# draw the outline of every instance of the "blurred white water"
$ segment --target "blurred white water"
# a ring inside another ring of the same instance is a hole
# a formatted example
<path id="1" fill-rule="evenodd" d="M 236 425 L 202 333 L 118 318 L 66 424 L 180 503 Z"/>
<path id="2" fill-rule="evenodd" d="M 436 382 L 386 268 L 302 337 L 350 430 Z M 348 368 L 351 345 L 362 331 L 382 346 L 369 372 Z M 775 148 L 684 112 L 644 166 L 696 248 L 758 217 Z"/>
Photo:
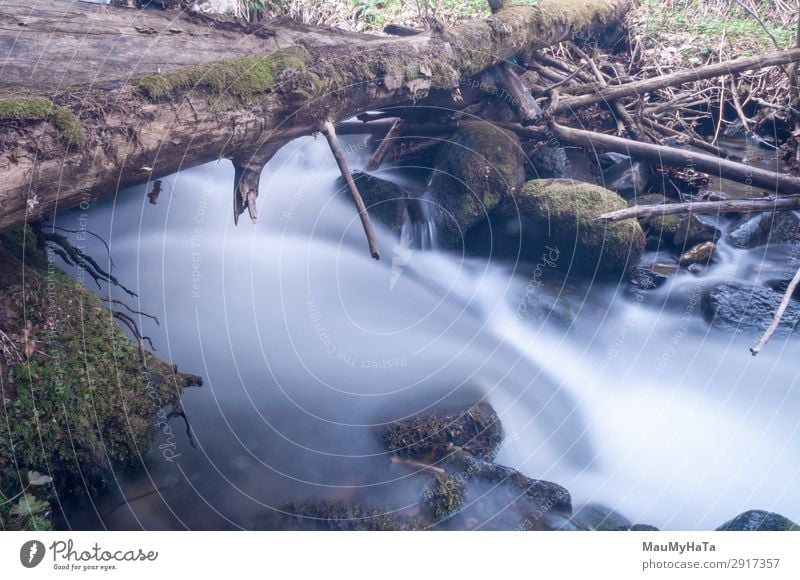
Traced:
<path id="1" fill-rule="evenodd" d="M 500 414 L 508 439 L 498 461 L 568 487 L 576 505 L 589 501 L 606 503 L 634 521 L 669 529 L 709 529 L 747 509 L 769 509 L 800 519 L 800 451 L 797 341 L 775 339 L 757 359 L 746 351 L 752 340 L 709 331 L 699 315 L 700 284 L 780 267 L 770 256 L 725 249 L 725 262 L 705 279 L 682 274 L 646 297 L 606 283 L 554 290 L 571 302 L 575 318 L 569 330 L 554 320 L 523 320 L 518 314 L 526 292 L 546 292 L 533 283 L 535 267 L 498 264 L 430 249 L 430 230 L 405 230 L 406 244 L 380 230 L 381 262 L 371 261 L 356 212 L 335 185 L 338 172 L 324 141 L 306 138 L 285 146 L 262 174 L 258 224 L 233 226 L 230 198 L 234 171 L 226 161 L 195 168 L 167 178 L 156 206 L 148 203 L 146 186 L 59 216 L 59 225 L 74 229 L 84 213 L 90 230 L 108 238 L 118 278 L 140 294 L 130 306 L 159 317 L 161 326 L 140 320 L 162 358 L 205 377 L 205 387 L 187 392 L 183 400 L 199 446 L 194 450 L 175 421 L 178 459 L 168 462 L 156 451 L 144 474 L 120 477 L 116 488 L 90 508 L 83 503 L 66 514 L 67 525 L 160 528 L 247 527 L 253 513 L 300 497 L 363 498 L 399 509 L 415 505 L 425 478 L 390 463 L 375 434 L 379 425 L 436 407 L 487 397 Z M 95 257 L 103 256 L 103 246 L 89 237 L 84 243 Z M 159 491 L 119 508 L 119 498 L 143 495 L 155 487 Z M 352 166 L 362 166 L 361 149 L 353 147 Z"/>

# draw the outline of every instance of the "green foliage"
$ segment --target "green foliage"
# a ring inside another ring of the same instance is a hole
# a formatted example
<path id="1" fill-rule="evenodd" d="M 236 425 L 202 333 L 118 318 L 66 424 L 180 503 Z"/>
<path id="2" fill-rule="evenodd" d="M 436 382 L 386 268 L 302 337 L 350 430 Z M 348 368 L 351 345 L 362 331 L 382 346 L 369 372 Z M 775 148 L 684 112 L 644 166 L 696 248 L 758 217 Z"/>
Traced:
<path id="1" fill-rule="evenodd" d="M 85 140 L 84 132 L 77 117 L 67 108 L 56 105 L 48 99 L 37 97 L 0 98 L 0 120 L 6 120 L 23 122 L 36 121 L 51 121 L 57 130 L 59 136 L 66 145 L 82 145 Z"/>
<path id="2" fill-rule="evenodd" d="M 729 46 L 737 50 L 737 55 L 743 56 L 756 54 L 764 50 L 774 50 L 775 46 L 770 35 L 774 36 L 782 48 L 792 47 L 796 31 L 794 26 L 787 24 L 784 15 L 780 14 L 774 3 L 763 1 L 751 4 L 771 34 L 750 14 L 735 2 L 720 2 L 716 0 L 672 0 L 668 3 L 661 0 L 638 0 L 643 13 L 641 20 L 641 27 L 646 39 L 660 40 L 666 44 L 677 45 L 685 56 L 703 56 Z"/>

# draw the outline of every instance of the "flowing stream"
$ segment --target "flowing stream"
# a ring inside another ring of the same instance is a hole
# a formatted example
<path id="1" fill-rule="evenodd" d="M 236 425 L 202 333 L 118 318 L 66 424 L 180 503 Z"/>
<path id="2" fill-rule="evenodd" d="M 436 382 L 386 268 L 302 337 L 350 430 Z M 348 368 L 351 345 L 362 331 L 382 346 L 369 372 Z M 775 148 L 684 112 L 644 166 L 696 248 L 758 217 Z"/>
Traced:
<path id="1" fill-rule="evenodd" d="M 294 500 L 322 498 L 358 501 L 413 513 L 428 476 L 391 461 L 375 434 L 381 425 L 428 409 L 470 403 L 484 395 L 500 414 L 507 438 L 497 461 L 569 488 L 575 505 L 600 501 L 634 521 L 669 529 L 712 529 L 745 509 L 767 509 L 800 519 L 800 392 L 798 382 L 800 341 L 776 337 L 756 359 L 747 352 L 757 336 L 734 336 L 710 330 L 700 314 L 700 295 L 717 280 L 786 278 L 786 248 L 738 250 L 722 245 L 719 263 L 702 277 L 682 271 L 657 290 L 639 292 L 626 283 L 561 284 L 552 273 L 553 255 L 534 265 L 492 262 L 431 249 L 429 227 L 406 233 L 403 243 L 379 227 L 382 261 L 370 259 L 356 211 L 335 182 L 339 174 L 324 140 L 303 138 L 284 146 L 262 175 L 257 226 L 245 218 L 235 229 L 231 212 L 232 167 L 227 161 L 193 168 L 165 179 L 156 205 L 147 201 L 152 184 L 58 215 L 59 226 L 76 230 L 80 224 L 108 239 L 117 277 L 141 297 L 133 300 L 113 288 L 110 294 L 160 319 L 160 326 L 143 317 L 139 322 L 163 359 L 204 377 L 205 386 L 187 391 L 182 400 L 197 443 L 193 448 L 180 417 L 160 426 L 151 458 L 135 474 L 118 473 L 107 494 L 68 505 L 63 527 L 126 529 L 232 529 L 252 527 L 256 515 Z M 423 194 L 425 182 L 412 175 L 385 169 L 378 175 L 400 181 L 413 191 Z M 476 528 L 515 527 L 508 514 L 491 514 L 476 523 Z M 105 256 L 103 244 L 91 238 L 81 242 L 95 258 Z M 368 152 L 354 147 L 350 165 L 363 166 Z"/>

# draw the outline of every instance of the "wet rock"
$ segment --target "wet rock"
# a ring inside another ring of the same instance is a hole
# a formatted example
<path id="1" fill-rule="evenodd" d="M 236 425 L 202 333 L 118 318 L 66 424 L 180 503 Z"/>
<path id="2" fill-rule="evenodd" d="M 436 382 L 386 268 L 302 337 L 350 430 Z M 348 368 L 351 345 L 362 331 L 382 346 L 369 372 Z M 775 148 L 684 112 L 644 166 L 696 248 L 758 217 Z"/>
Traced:
<path id="1" fill-rule="evenodd" d="M 394 233 L 399 235 L 405 219 L 409 196 L 406 190 L 397 184 L 361 171 L 355 170 L 352 174 L 355 183 L 362 197 L 371 219 L 381 223 L 389 228 Z M 352 201 L 348 187 L 344 179 L 340 177 L 337 181 L 337 187 Z"/>
<path id="2" fill-rule="evenodd" d="M 680 216 L 670 215 L 642 218 L 638 220 L 645 233 L 646 239 L 646 248 L 652 250 L 658 250 L 672 247 L 674 238 L 680 222 Z"/>
<path id="3" fill-rule="evenodd" d="M 574 519 L 559 513 L 545 513 L 538 521 L 534 529 L 541 531 L 588 531 L 589 528 L 584 527 Z"/>
<path id="4" fill-rule="evenodd" d="M 716 531 L 800 531 L 800 526 L 782 515 L 776 513 L 759 510 L 750 510 L 739 515 L 718 527 Z"/>
<path id="5" fill-rule="evenodd" d="M 668 280 L 668 276 L 665 275 L 647 267 L 636 267 L 631 271 L 629 280 L 632 285 L 643 290 L 649 290 L 657 288 L 663 285 Z"/>
<path id="6" fill-rule="evenodd" d="M 558 148 L 547 146 L 536 148 L 528 153 L 528 162 L 526 165 L 526 170 L 527 179 L 539 179 L 564 178 L 566 174 L 567 164 L 567 155 L 563 148 Z"/>
<path id="7" fill-rule="evenodd" d="M 629 520 L 612 509 L 599 504 L 588 504 L 583 506 L 572 515 L 572 521 L 579 527 L 590 530 L 605 531 L 614 531 L 621 528 L 630 527 L 632 524 Z"/>
<path id="8" fill-rule="evenodd" d="M 765 285 L 773 291 L 778 292 L 782 295 L 786 292 L 791 281 L 787 279 L 782 280 L 778 279 L 779 280 L 769 280 L 765 282 Z M 792 297 L 797 300 L 800 300 L 800 285 L 794 291 Z"/>
<path id="9" fill-rule="evenodd" d="M 558 484 L 543 480 L 533 479 L 511 468 L 497 464 L 463 452 L 454 452 L 448 458 L 449 464 L 457 469 L 460 474 L 467 478 L 510 487 L 530 500 L 536 509 L 529 517 L 553 512 L 557 512 L 569 515 L 572 511 L 571 497 L 568 491 Z"/>
<path id="10" fill-rule="evenodd" d="M 498 203 L 520 188 L 525 180 L 525 159 L 518 137 L 512 133 L 498 128 L 488 123 L 470 122 L 456 132 L 438 154 L 431 186 L 432 211 L 442 246 L 448 248 L 461 248 L 464 235 L 473 225 L 486 218 Z"/>
<path id="11" fill-rule="evenodd" d="M 679 264 L 686 266 L 700 264 L 707 264 L 711 259 L 717 246 L 712 242 L 705 242 L 692 247 L 681 255 L 678 260 Z"/>
<path id="12" fill-rule="evenodd" d="M 254 530 L 273 531 L 315 531 L 319 530 L 360 531 L 411 531 L 424 529 L 424 525 L 419 519 L 401 516 L 378 508 L 340 501 L 307 501 L 286 504 L 275 510 L 270 510 L 257 516 L 250 527 Z"/>
<path id="13" fill-rule="evenodd" d="M 736 222 L 726 236 L 727 241 L 732 245 L 739 248 L 753 248 L 761 245 L 787 243 L 800 241 L 800 218 L 795 211 L 784 211 L 782 212 L 762 213 L 752 217 L 746 216 Z"/>
<path id="14" fill-rule="evenodd" d="M 468 409 L 455 411 L 431 413 L 392 423 L 384 429 L 380 436 L 387 448 L 402 457 L 430 460 L 445 457 L 457 447 L 480 458 L 493 459 L 504 436 L 501 423 L 495 411 L 488 403 L 481 402 Z"/>
<path id="15" fill-rule="evenodd" d="M 624 199 L 632 199 L 647 192 L 652 175 L 649 164 L 643 162 L 626 159 L 602 171 L 602 176 L 601 183 L 605 188 L 615 192 Z"/>
<path id="16" fill-rule="evenodd" d="M 534 263 L 555 251 L 560 255 L 554 269 L 580 276 L 612 277 L 621 275 L 637 264 L 644 249 L 644 235 L 638 223 L 632 220 L 608 224 L 592 221 L 604 212 L 625 208 L 626 204 L 619 196 L 598 186 L 570 180 L 535 180 L 529 182 L 516 194 L 501 201 L 491 215 L 491 219 L 473 229 L 467 237 L 467 247 L 478 253 L 511 258 Z"/>
<path id="17" fill-rule="evenodd" d="M 523 293 L 519 298 L 516 309 L 516 315 L 521 320 L 537 322 L 555 322 L 565 327 L 571 326 L 575 317 L 576 308 L 572 301 L 561 288 L 550 289 L 538 274 L 542 265 L 537 264 Z"/>
<path id="18" fill-rule="evenodd" d="M 705 190 L 701 190 L 697 193 L 697 197 L 699 201 L 723 201 L 729 198 L 726 193 L 721 191 Z"/>
<path id="19" fill-rule="evenodd" d="M 599 184 L 599 171 L 591 157 L 582 149 L 568 148 L 565 150 L 567 161 L 564 178 L 578 181 L 586 183 Z"/>
<path id="20" fill-rule="evenodd" d="M 644 194 L 628 200 L 628 206 L 639 205 L 658 205 L 663 204 L 667 202 L 667 198 L 660 194 Z"/>
<path id="21" fill-rule="evenodd" d="M 465 491 L 465 486 L 462 480 L 451 475 L 438 475 L 431 481 L 426 490 L 424 495 L 423 502 L 427 511 L 431 517 L 437 520 L 448 517 L 460 508 L 463 504 Z"/>
<path id="22" fill-rule="evenodd" d="M 717 242 L 723 233 L 713 225 L 704 221 L 696 215 L 688 215 L 680 218 L 676 226 L 673 237 L 673 245 L 681 251 L 692 246 L 705 242 Z"/>
<path id="23" fill-rule="evenodd" d="M 615 152 L 604 152 L 598 156 L 598 161 L 601 169 L 605 170 L 622 163 L 630 163 L 630 156 Z"/>
<path id="24" fill-rule="evenodd" d="M 710 289 L 702 298 L 701 307 L 705 320 L 714 327 L 731 332 L 763 332 L 768 327 L 781 300 L 782 295 L 767 288 L 746 283 L 732 282 L 725 282 Z M 791 332 L 800 319 L 800 305 L 791 301 L 778 327 L 778 333 Z"/>

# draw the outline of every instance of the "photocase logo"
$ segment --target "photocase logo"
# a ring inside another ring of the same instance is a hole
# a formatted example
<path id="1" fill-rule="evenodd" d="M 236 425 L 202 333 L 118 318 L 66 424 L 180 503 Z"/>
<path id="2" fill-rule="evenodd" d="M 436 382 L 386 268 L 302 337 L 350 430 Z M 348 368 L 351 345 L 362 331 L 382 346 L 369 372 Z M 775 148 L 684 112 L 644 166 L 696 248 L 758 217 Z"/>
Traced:
<path id="1" fill-rule="evenodd" d="M 390 287 L 392 291 L 400 278 L 406 265 L 409 263 L 413 252 L 410 248 L 411 244 L 411 237 L 406 233 L 404 233 L 399 244 L 396 244 L 393 249 L 394 257 L 392 258 Z"/>
<path id="2" fill-rule="evenodd" d="M 23 544 L 20 550 L 20 560 L 22 565 L 27 568 L 33 568 L 39 565 L 44 558 L 46 549 L 43 543 L 37 540 L 30 540 Z"/>

